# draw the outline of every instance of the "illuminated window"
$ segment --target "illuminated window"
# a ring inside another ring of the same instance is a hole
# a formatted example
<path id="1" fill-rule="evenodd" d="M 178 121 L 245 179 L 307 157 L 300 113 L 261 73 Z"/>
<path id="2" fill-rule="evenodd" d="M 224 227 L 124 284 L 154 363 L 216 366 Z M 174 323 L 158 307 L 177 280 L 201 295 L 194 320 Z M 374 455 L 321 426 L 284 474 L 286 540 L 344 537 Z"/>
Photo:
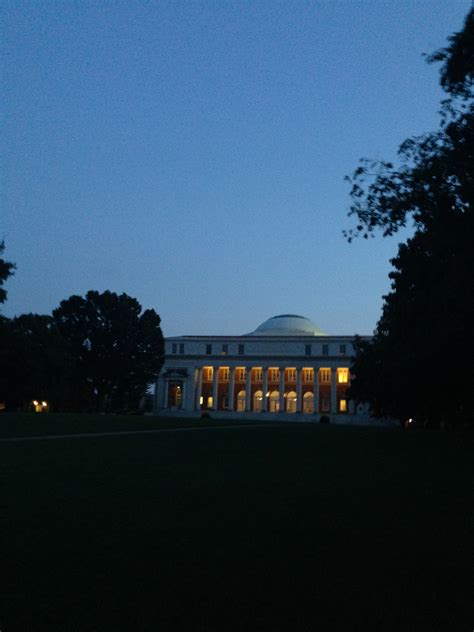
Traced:
<path id="1" fill-rule="evenodd" d="M 206 354 L 208 355 L 212 354 L 212 344 L 206 344 Z"/>
<path id="2" fill-rule="evenodd" d="M 313 369 L 307 368 L 302 370 L 302 380 L 304 383 L 308 383 L 313 381 Z"/>
<path id="3" fill-rule="evenodd" d="M 213 402 L 213 397 L 211 396 L 210 395 L 207 399 L 207 408 L 212 408 Z"/>
<path id="4" fill-rule="evenodd" d="M 340 412 L 346 412 L 347 410 L 347 400 L 345 399 L 341 399 L 340 402 L 339 408 Z"/>
<path id="5" fill-rule="evenodd" d="M 237 412 L 244 412 L 245 410 L 245 406 L 246 394 L 244 390 L 242 390 L 238 392 L 237 399 Z"/>
<path id="6" fill-rule="evenodd" d="M 312 345 L 309 344 L 305 345 L 305 354 L 306 356 L 310 356 L 311 354 L 311 346 Z"/>
<path id="7" fill-rule="evenodd" d="M 179 346 L 179 352 L 180 354 L 184 354 L 184 343 L 180 343 Z"/>
<path id="8" fill-rule="evenodd" d="M 177 345 L 178 344 L 174 343 L 172 345 L 172 354 L 177 354 Z"/>
<path id="9" fill-rule="evenodd" d="M 339 368 L 337 372 L 338 379 L 338 383 L 343 384 L 347 384 L 349 380 L 349 370 L 346 368 Z"/>
<path id="10" fill-rule="evenodd" d="M 296 382 L 296 369 L 294 368 L 290 368 L 288 369 L 287 370 L 287 378 L 288 382 Z"/>
<path id="11" fill-rule="evenodd" d="M 263 373 L 262 369 L 258 368 L 256 369 L 254 369 L 254 380 L 257 381 L 262 381 L 263 377 Z"/>
<path id="12" fill-rule="evenodd" d="M 319 373 L 320 383 L 325 384 L 330 383 L 331 379 L 331 369 L 327 368 L 322 368 Z"/>
<path id="13" fill-rule="evenodd" d="M 273 382 L 278 381 L 279 379 L 279 369 L 277 368 L 273 368 L 269 370 L 269 380 Z"/>
<path id="14" fill-rule="evenodd" d="M 202 405 L 204 401 L 204 400 L 203 396 L 200 396 L 200 405 Z"/>
<path id="15" fill-rule="evenodd" d="M 238 354 L 240 355 L 244 355 L 244 344 L 239 344 L 238 347 Z"/>
<path id="16" fill-rule="evenodd" d="M 323 344 L 322 347 L 322 355 L 326 355 L 325 356 L 329 355 L 329 345 L 327 344 Z"/>
<path id="17" fill-rule="evenodd" d="M 208 381 L 212 381 L 213 379 L 213 369 L 212 367 L 208 367 L 206 370 L 206 378 Z"/>
<path id="18" fill-rule="evenodd" d="M 222 344 L 222 353 L 223 355 L 227 355 L 228 353 L 228 344 Z"/>
<path id="19" fill-rule="evenodd" d="M 241 368 L 237 369 L 237 381 L 241 382 L 245 381 L 246 376 L 246 372 L 245 368 Z"/>
<path id="20" fill-rule="evenodd" d="M 229 381 L 230 376 L 230 372 L 229 368 L 222 368 L 221 371 L 222 380 L 225 381 Z"/>

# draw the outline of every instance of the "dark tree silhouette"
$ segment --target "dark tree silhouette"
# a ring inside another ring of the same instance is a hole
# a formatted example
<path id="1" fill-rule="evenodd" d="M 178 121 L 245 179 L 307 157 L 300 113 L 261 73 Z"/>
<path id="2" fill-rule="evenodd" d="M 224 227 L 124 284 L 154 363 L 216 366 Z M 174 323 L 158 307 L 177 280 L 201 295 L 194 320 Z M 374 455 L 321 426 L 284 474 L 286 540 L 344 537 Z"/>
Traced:
<path id="1" fill-rule="evenodd" d="M 16 266 L 12 263 L 6 261 L 2 258 L 0 258 L 0 303 L 5 302 L 7 294 L 6 290 L 2 287 L 7 279 L 12 275 L 14 270 Z M 0 244 L 0 256 L 3 252 L 5 247 L 3 240 Z"/>
<path id="2" fill-rule="evenodd" d="M 53 313 L 54 321 L 67 346 L 68 354 L 73 360 L 88 407 L 94 410 L 128 410 L 136 408 L 140 399 L 145 394 L 148 384 L 154 380 L 163 363 L 164 341 L 160 326 L 160 318 L 153 309 L 143 311 L 137 300 L 124 294 L 120 295 L 107 291 L 101 294 L 96 291 L 89 291 L 85 298 L 75 295 L 63 301 Z"/>
<path id="3" fill-rule="evenodd" d="M 414 236 L 399 247 L 398 255 L 392 260 L 391 291 L 384 299 L 383 311 L 371 343 L 358 343 L 353 370 L 355 377 L 351 385 L 351 394 L 355 399 L 369 401 L 376 415 L 412 416 L 428 422 L 473 420 L 470 412 L 473 377 L 472 357 L 474 346 L 471 328 L 474 321 L 474 116 L 473 82 L 474 74 L 474 9 L 468 13 L 463 30 L 449 38 L 450 46 L 430 56 L 428 61 L 442 61 L 441 82 L 449 97 L 442 104 L 440 129 L 430 134 L 406 140 L 399 149 L 400 164 L 363 160 L 350 178 L 352 203 L 349 215 L 357 217 L 356 227 L 346 233 L 349 240 L 358 235 L 367 237 L 380 228 L 384 235 L 391 235 L 411 220 L 414 226 Z"/>

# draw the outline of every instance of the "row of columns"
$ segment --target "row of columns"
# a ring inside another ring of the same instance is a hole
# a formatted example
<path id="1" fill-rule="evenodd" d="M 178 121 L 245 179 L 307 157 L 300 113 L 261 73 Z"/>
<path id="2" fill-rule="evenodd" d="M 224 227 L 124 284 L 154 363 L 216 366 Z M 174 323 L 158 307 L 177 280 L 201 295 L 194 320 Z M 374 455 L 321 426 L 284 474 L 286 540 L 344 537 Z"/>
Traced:
<path id="1" fill-rule="evenodd" d="M 252 411 L 251 392 L 251 373 L 252 367 L 245 367 L 246 375 L 245 398 L 245 411 Z M 197 385 L 194 404 L 194 410 L 200 410 L 201 404 L 203 373 L 203 367 L 197 367 Z M 335 413 L 337 404 L 337 368 L 331 368 L 331 411 Z M 228 410 L 234 410 L 235 387 L 235 372 L 238 367 L 230 367 L 229 394 Z M 296 380 L 297 412 L 302 412 L 302 368 L 297 368 Z M 217 409 L 219 367 L 213 367 L 212 409 Z M 262 391 L 263 393 L 262 410 L 267 411 L 268 402 L 266 395 L 268 388 L 268 367 L 263 367 Z M 284 411 L 285 377 L 285 367 L 279 369 L 280 376 L 279 381 L 280 411 Z M 314 368 L 313 391 L 315 406 L 319 399 L 319 370 L 321 367 Z"/>

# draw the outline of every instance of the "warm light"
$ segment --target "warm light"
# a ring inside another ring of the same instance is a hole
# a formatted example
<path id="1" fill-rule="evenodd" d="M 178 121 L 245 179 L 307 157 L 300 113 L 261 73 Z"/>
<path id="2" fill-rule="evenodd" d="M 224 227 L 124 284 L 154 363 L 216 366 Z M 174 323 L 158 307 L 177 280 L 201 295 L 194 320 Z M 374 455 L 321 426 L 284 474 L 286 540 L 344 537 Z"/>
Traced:
<path id="1" fill-rule="evenodd" d="M 266 395 L 267 398 L 270 397 L 270 392 L 267 392 Z"/>
<path id="2" fill-rule="evenodd" d="M 348 383 L 348 373 L 349 373 L 348 369 L 342 368 L 343 369 L 338 369 L 338 383 L 344 384 L 342 383 Z"/>
<path id="3" fill-rule="evenodd" d="M 37 400 L 33 400 L 33 402 L 34 406 L 38 406 L 39 402 Z"/>
<path id="4" fill-rule="evenodd" d="M 47 402 L 46 401 L 42 401 L 42 406 L 45 407 L 47 406 Z"/>
<path id="5" fill-rule="evenodd" d="M 345 399 L 341 399 L 340 402 L 340 411 L 342 412 L 346 412 L 347 410 L 347 402 Z"/>
<path id="6" fill-rule="evenodd" d="M 201 396 L 200 399 L 200 404 L 202 405 L 204 400 L 203 396 Z"/>

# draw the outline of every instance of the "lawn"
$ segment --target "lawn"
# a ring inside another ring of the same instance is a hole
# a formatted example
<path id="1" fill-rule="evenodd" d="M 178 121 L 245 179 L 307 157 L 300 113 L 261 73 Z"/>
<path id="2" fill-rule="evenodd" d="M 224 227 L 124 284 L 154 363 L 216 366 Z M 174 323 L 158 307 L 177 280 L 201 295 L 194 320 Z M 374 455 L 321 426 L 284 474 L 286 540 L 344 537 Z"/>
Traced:
<path id="1" fill-rule="evenodd" d="M 420 630 L 472 630 L 472 496 L 474 475 L 472 434 L 282 424 L 274 427 L 192 431 L 186 432 L 0 443 L 2 490 L 0 515 L 3 535 L 0 629 L 4 631 L 185 631 Z M 119 428 L 178 423 L 135 418 L 96 418 L 97 427 Z M 80 429 L 95 422 L 93 416 L 82 422 L 51 415 L 42 424 Z M 37 421 L 0 417 L 5 434 L 14 435 Z"/>

